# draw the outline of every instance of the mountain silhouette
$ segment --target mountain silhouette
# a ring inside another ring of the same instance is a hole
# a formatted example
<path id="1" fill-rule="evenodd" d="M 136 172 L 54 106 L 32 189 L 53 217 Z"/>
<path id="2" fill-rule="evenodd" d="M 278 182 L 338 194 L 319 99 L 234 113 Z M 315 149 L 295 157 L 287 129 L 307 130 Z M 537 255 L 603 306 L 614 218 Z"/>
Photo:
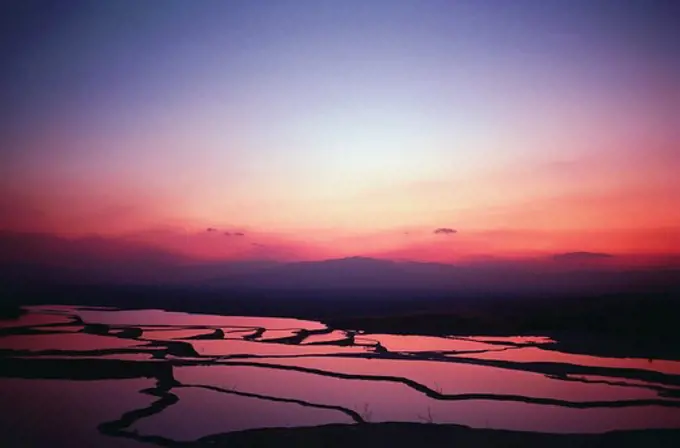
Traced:
<path id="1" fill-rule="evenodd" d="M 491 260 L 453 264 L 410 261 L 397 261 L 359 256 L 316 261 L 284 262 L 264 260 L 239 260 L 209 261 L 192 259 L 165 251 L 161 248 L 130 241 L 99 237 L 68 239 L 46 234 L 29 234 L 0 232 L 0 280 L 6 284 L 14 282 L 28 283 L 45 282 L 155 285 L 204 287 L 214 289 L 325 290 L 347 291 L 352 289 L 441 291 L 478 296 L 489 294 L 529 294 L 537 296 L 548 296 L 557 292 L 567 294 L 592 293 L 666 291 L 670 288 L 678 289 L 678 266 L 674 265 L 663 269 L 611 269 L 601 262 L 613 258 L 604 253 L 574 252 L 529 260 Z"/>

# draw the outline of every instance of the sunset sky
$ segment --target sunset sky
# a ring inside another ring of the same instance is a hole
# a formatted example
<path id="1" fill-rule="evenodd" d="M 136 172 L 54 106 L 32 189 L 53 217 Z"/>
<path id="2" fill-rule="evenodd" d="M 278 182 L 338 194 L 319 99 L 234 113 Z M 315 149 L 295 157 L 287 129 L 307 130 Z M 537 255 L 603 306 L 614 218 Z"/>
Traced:
<path id="1" fill-rule="evenodd" d="M 680 27 L 676 26 L 680 8 L 674 1 L 520 0 L 348 0 L 118 1 L 28 1 L 2 2 L 0 16 L 0 229 L 78 237 L 94 234 L 155 245 L 174 252 L 210 259 L 272 258 L 313 259 L 361 255 L 400 259 L 451 261 L 472 257 L 518 257 L 577 250 L 636 256 L 680 254 Z M 434 232 L 441 227 L 458 232 Z"/>

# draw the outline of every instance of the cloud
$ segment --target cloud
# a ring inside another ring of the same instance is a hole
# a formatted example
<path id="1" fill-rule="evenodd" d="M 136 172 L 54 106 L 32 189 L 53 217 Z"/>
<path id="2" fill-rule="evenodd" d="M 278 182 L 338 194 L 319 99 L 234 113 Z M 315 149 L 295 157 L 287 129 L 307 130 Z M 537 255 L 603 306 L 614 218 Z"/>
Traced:
<path id="1" fill-rule="evenodd" d="M 216 232 L 217 230 L 216 228 L 208 227 L 206 230 L 206 232 Z"/>
<path id="2" fill-rule="evenodd" d="M 222 233 L 224 234 L 223 235 L 227 237 L 242 237 L 246 235 L 242 232 L 232 232 L 226 231 Z M 208 229 L 208 231 L 214 231 L 217 229 Z"/>
<path id="3" fill-rule="evenodd" d="M 608 259 L 614 257 L 611 254 L 595 252 L 578 251 L 576 252 L 572 252 L 557 254 L 553 256 L 553 259 L 557 261 L 594 261 Z"/>
<path id="4" fill-rule="evenodd" d="M 450 228 L 438 228 L 433 231 L 434 234 L 449 235 L 451 235 L 457 233 L 457 230 Z"/>

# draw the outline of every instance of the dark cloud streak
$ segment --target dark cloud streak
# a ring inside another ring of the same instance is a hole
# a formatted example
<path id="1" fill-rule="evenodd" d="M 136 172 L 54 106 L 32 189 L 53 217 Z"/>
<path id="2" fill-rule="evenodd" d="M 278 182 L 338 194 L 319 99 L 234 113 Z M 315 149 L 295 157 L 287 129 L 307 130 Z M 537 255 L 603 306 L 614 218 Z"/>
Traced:
<path id="1" fill-rule="evenodd" d="M 614 256 L 610 254 L 597 252 L 577 251 L 576 252 L 572 252 L 557 254 L 553 256 L 553 259 L 557 261 L 576 261 L 580 262 L 589 261 L 594 261 L 605 260 L 613 258 Z"/>

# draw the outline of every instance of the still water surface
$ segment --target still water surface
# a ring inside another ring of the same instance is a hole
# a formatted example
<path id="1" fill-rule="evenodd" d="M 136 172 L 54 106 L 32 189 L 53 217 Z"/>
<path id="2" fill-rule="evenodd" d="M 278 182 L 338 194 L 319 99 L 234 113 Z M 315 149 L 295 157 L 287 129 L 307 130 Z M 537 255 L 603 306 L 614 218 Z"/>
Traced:
<path id="1" fill-rule="evenodd" d="M 556 351 L 556 341 L 546 336 L 416 336 L 361 333 L 331 329 L 319 322 L 282 318 L 202 315 L 151 310 L 126 311 L 60 306 L 28 307 L 28 313 L 15 320 L 0 320 L 0 413 L 3 417 L 0 429 L 11 443 L 29 445 L 39 435 L 70 445 L 141 446 L 141 442 L 195 440 L 208 435 L 256 428 L 401 421 L 462 424 L 466 426 L 560 433 L 595 433 L 619 429 L 680 428 L 680 361 L 605 357 Z"/>

